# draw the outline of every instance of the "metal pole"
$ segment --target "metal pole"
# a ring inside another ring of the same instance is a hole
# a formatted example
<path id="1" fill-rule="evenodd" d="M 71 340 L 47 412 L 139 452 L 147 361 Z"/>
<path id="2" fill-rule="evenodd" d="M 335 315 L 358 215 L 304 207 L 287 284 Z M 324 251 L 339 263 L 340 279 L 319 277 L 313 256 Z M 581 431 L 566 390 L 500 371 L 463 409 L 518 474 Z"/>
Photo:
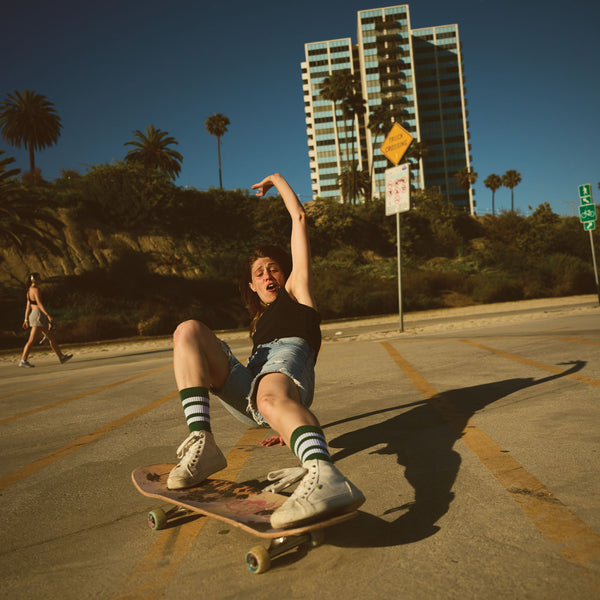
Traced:
<path id="1" fill-rule="evenodd" d="M 598 296 L 598 300 L 600 305 L 600 285 L 599 281 L 597 265 L 596 261 L 595 252 L 593 241 L 592 230 L 589 230 L 591 248 L 595 275 L 595 279 Z"/>
<path id="2" fill-rule="evenodd" d="M 402 284 L 401 261 L 401 245 L 400 222 L 400 214 L 398 211 L 396 214 L 397 244 L 397 255 L 398 277 L 398 292 L 399 312 L 400 332 L 404 332 L 403 320 L 402 297 Z"/>

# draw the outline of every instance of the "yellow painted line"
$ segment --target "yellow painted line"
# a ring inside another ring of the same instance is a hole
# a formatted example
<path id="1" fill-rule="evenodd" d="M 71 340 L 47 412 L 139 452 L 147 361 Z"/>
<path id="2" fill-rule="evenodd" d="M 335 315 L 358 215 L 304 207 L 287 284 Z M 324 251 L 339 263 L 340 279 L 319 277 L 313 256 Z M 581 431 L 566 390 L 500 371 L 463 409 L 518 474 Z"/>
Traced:
<path id="1" fill-rule="evenodd" d="M 122 380 L 73 396 L 50 404 L 5 418 L 0 420 L 0 425 L 44 411 L 72 401 L 109 389 L 152 374 L 171 367 L 173 366 L 169 364 L 147 372 Z"/>
<path id="2" fill-rule="evenodd" d="M 58 381 L 23 390 L 0 396 L 0 400 L 15 396 L 34 392 L 77 380 L 83 378 L 89 377 L 89 374 L 84 374 L 78 375 L 66 379 L 62 379 Z M 93 372 L 95 376 L 103 374 L 112 370 L 132 366 L 128 363 L 124 364 L 118 364 L 102 370 Z M 152 357 L 147 360 L 156 360 L 163 357 Z"/>
<path id="3" fill-rule="evenodd" d="M 508 492 L 527 516 L 545 537 L 559 546 L 562 555 L 571 562 L 580 564 L 600 556 L 600 536 L 573 513 L 538 480 L 502 449 L 470 420 L 465 417 L 454 404 L 446 399 L 413 368 L 388 341 L 381 343 L 391 357 L 430 404 L 439 410 L 442 415 L 453 427 L 461 439 Z"/>
<path id="4" fill-rule="evenodd" d="M 208 521 L 208 518 L 198 518 L 188 523 L 183 527 L 175 527 L 160 532 L 146 554 L 134 569 L 126 581 L 121 592 L 112 598 L 112 600 L 152 600 L 161 598 L 166 587 L 177 571 L 190 550 L 194 541 Z M 227 455 L 228 467 L 222 471 L 218 473 L 219 478 L 234 481 L 247 461 L 252 451 L 265 436 L 266 430 L 262 428 L 251 428 L 246 431 L 234 447 Z"/>
<path id="5" fill-rule="evenodd" d="M 177 392 L 173 392 L 165 396 L 94 431 L 66 445 L 52 453 L 35 461 L 16 471 L 4 477 L 0 478 L 0 491 L 18 482 L 48 466 L 60 459 L 98 439 L 108 433 L 134 419 L 158 407 L 177 396 Z"/>
<path id="6" fill-rule="evenodd" d="M 462 339 L 461 342 L 489 352 L 502 357 L 555 374 L 560 374 L 564 372 L 561 368 L 536 361 L 516 355 L 469 340 Z M 600 380 L 577 373 L 569 373 L 563 376 L 595 387 L 600 387 Z"/>

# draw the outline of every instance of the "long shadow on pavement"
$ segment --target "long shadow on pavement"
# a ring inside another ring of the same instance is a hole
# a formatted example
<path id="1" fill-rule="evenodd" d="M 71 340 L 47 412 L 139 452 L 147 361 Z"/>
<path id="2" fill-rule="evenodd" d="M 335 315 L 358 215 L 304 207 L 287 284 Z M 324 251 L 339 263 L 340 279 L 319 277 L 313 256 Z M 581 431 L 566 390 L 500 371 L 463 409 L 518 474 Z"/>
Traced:
<path id="1" fill-rule="evenodd" d="M 328 536 L 328 543 L 345 547 L 382 547 L 412 543 L 433 535 L 440 529 L 436 522 L 448 511 L 454 496 L 452 489 L 461 463 L 460 455 L 453 449 L 454 444 L 463 434 L 467 422 L 476 412 L 497 401 L 525 388 L 549 382 L 581 370 L 587 363 L 573 360 L 569 369 L 561 373 L 540 379 L 518 378 L 444 392 L 424 401 L 371 412 L 325 425 L 329 427 L 375 415 L 415 407 L 410 410 L 379 423 L 341 435 L 329 441 L 330 448 L 341 448 L 332 457 L 334 461 L 377 447 L 372 453 L 396 455 L 398 464 L 405 468 L 405 477 L 414 489 L 414 501 L 391 504 L 379 517 L 362 512 L 354 523 L 336 528 Z M 374 490 L 388 486 L 392 472 L 374 474 Z M 390 521 L 389 516 L 396 513 L 398 517 Z"/>

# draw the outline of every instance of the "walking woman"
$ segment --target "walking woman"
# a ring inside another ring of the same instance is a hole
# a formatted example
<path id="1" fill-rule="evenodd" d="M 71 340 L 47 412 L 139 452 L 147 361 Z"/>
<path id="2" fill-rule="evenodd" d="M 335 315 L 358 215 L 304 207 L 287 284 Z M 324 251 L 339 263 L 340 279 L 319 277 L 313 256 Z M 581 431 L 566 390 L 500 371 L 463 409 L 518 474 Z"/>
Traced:
<path id="1" fill-rule="evenodd" d="M 305 212 L 294 191 L 280 174 L 274 174 L 252 186 L 262 198 L 273 185 L 281 196 L 292 221 L 291 240 L 291 261 L 281 249 L 271 246 L 260 248 L 248 258 L 240 289 L 252 318 L 250 334 L 253 340 L 253 351 L 246 365 L 239 362 L 228 346 L 200 321 L 190 320 L 180 324 L 174 334 L 174 373 L 190 434 L 178 449 L 179 464 L 169 474 L 168 487 L 172 489 L 186 488 L 197 484 L 228 465 L 211 432 L 209 391 L 218 397 L 228 411 L 247 425 L 271 427 L 302 463 L 298 487 L 286 502 L 271 515 L 271 525 L 276 528 L 290 527 L 330 515 L 354 510 L 364 502 L 364 496 L 332 463 L 324 434 L 316 417 L 310 410 L 314 392 L 314 367 L 321 343 L 320 318 L 313 295 L 310 245 Z"/>
<path id="2" fill-rule="evenodd" d="M 32 348 L 40 339 L 42 335 L 45 335 L 49 342 L 52 349 L 56 354 L 61 364 L 63 364 L 72 358 L 73 354 L 63 354 L 61 350 L 56 342 L 54 333 L 52 329 L 53 319 L 49 314 L 42 302 L 40 287 L 41 279 L 39 273 L 32 273 L 28 276 L 27 283 L 27 291 L 25 316 L 23 324 L 24 329 L 30 328 L 30 336 L 24 348 L 19 367 L 32 368 L 35 366 L 28 362 L 28 358 Z"/>

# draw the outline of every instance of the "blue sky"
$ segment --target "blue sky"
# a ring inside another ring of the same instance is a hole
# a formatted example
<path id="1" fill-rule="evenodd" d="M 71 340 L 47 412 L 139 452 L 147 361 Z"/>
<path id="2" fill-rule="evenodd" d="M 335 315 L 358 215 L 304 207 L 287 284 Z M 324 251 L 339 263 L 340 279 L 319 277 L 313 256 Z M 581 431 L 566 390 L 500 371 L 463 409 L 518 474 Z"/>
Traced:
<path id="1" fill-rule="evenodd" d="M 255 1 L 107 0 L 101 2 L 62 0 L 32 0 L 4 5 L 0 25 L 0 100 L 15 90 L 29 89 L 45 95 L 55 105 L 64 125 L 59 143 L 38 153 L 36 161 L 46 179 L 55 179 L 63 168 L 86 172 L 88 166 L 124 158 L 133 133 L 151 124 L 174 137 L 185 160 L 177 185 L 206 189 L 218 185 L 216 139 L 205 131 L 205 119 L 217 112 L 227 115 L 232 123 L 222 141 L 223 187 L 247 189 L 272 171 L 283 173 L 304 202 L 312 198 L 300 67 L 306 43 L 349 36 L 356 43 L 356 11 L 395 4 L 351 0 Z M 595 202 L 599 203 L 600 161 L 600 4 L 593 0 L 504 0 L 416 0 L 409 3 L 412 28 L 458 23 L 463 50 L 474 170 L 480 175 L 475 187 L 478 214 L 491 212 L 491 193 L 482 183 L 489 174 L 514 169 L 522 174 L 523 181 L 515 190 L 515 207 L 524 213 L 548 201 L 555 213 L 569 215 L 578 207 L 577 185 L 592 182 Z M 13 148 L 0 138 L 0 148 L 16 158 L 18 168 L 29 169 L 26 151 Z M 510 190 L 502 187 L 496 194 L 496 210 L 510 209 Z"/>

